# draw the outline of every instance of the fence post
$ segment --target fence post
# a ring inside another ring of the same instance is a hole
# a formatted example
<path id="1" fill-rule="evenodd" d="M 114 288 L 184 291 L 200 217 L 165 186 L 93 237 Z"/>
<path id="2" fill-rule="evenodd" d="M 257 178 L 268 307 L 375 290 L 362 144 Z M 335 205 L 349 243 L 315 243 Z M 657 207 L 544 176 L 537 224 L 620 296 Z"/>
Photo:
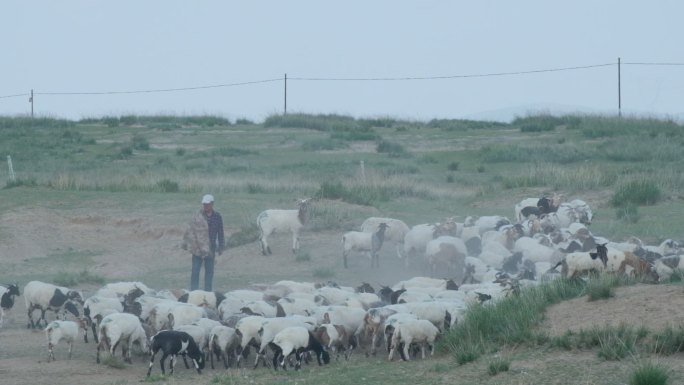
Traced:
<path id="1" fill-rule="evenodd" d="M 284 115 L 287 115 L 287 75 L 285 72 L 284 79 Z"/>
<path id="2" fill-rule="evenodd" d="M 7 160 L 9 171 L 9 177 L 10 181 L 14 182 L 16 178 L 13 168 L 11 157 L 10 155 L 7 156 Z"/>
<path id="3" fill-rule="evenodd" d="M 360 172 L 363 183 L 364 182 L 366 181 L 365 166 L 364 162 L 362 159 L 360 162 Z"/>
<path id="4" fill-rule="evenodd" d="M 34 116 L 34 93 L 32 88 L 31 91 L 29 101 L 31 105 L 31 118 L 35 117 Z"/>

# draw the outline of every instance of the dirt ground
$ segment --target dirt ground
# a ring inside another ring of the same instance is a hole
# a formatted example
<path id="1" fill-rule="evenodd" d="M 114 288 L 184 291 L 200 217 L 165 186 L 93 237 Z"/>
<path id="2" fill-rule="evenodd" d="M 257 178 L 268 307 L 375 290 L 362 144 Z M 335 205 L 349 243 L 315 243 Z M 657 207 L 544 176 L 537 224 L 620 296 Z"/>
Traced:
<path id="1" fill-rule="evenodd" d="M 8 278 L 40 276 L 51 277 L 63 271 L 78 272 L 85 269 L 110 281 L 123 280 L 140 280 L 154 288 L 188 288 L 190 257 L 178 247 L 184 229 L 181 220 L 162 215 L 121 216 L 114 208 L 60 210 L 37 207 L 9 212 L 0 218 L 0 257 L 3 267 L 0 282 L 7 283 Z M 425 274 L 419 269 L 406 269 L 395 261 L 392 246 L 383 250 L 380 270 L 369 269 L 370 261 L 363 257 L 352 258 L 349 269 L 343 269 L 341 263 L 340 232 L 304 232 L 301 238 L 302 248 L 311 258 L 306 261 L 296 261 L 289 252 L 290 238 L 286 236 L 274 237 L 271 243 L 275 255 L 262 257 L 258 244 L 254 243 L 231 249 L 217 261 L 214 289 L 224 291 L 287 279 L 318 281 L 332 279 L 343 285 L 354 286 L 366 281 L 376 287 L 380 284 L 390 285 L 399 280 Z M 95 363 L 95 344 L 75 342 L 73 359 L 68 362 L 66 345 L 59 345 L 56 350 L 57 361 L 48 364 L 45 337 L 42 330 L 26 330 L 26 311 L 23 297 L 18 297 L 14 308 L 6 314 L 5 324 L 0 331 L 0 383 L 16 385 L 43 384 L 118 384 L 135 383 L 144 379 L 147 357 L 135 356 L 133 368 L 118 369 Z M 651 330 L 684 323 L 684 288 L 680 286 L 654 285 L 637 285 L 618 289 L 614 298 L 591 302 L 582 297 L 549 308 L 543 327 L 553 334 L 561 334 L 567 330 L 587 329 L 596 325 L 625 323 L 637 326 L 645 325 Z M 195 373 L 181 368 L 171 383 L 198 383 Z M 87 297 L 97 288 L 93 285 L 85 285 L 81 288 Z M 249 380 L 249 369 L 234 374 Z M 199 383 L 208 383 L 212 378 L 206 375 Z M 324 277 L 322 272 L 332 272 L 332 278 Z M 158 362 L 152 372 L 159 374 Z M 63 255 L 76 256 L 74 261 Z M 27 283 L 19 281 L 21 289 Z M 236 230 L 227 228 L 228 234 Z"/>

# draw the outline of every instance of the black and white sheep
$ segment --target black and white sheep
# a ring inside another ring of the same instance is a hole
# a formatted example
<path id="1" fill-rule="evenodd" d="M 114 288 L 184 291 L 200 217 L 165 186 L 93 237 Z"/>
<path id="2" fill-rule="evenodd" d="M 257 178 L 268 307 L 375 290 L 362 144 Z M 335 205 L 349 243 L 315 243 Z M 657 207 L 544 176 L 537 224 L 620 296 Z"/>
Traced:
<path id="1" fill-rule="evenodd" d="M 68 344 L 69 348 L 68 358 L 71 359 L 74 341 L 78 338 L 78 333 L 81 328 L 84 332 L 87 332 L 87 325 L 85 320 L 81 319 L 77 322 L 71 321 L 58 321 L 60 320 L 52 321 L 44 330 L 46 335 L 48 348 L 48 363 L 50 359 L 55 360 L 53 348 L 60 342 L 63 341 Z"/>
<path id="2" fill-rule="evenodd" d="M 255 359 L 254 368 L 258 366 L 259 361 L 262 360 L 266 364 L 265 358 L 266 352 L 266 348 L 273 340 L 276 334 L 287 327 L 300 326 L 307 328 L 307 330 L 313 330 L 315 326 L 316 322 L 315 318 L 302 316 L 295 316 L 272 318 L 265 320 L 258 332 L 260 339 L 260 345 Z"/>
<path id="3" fill-rule="evenodd" d="M 198 346 L 191 336 L 186 332 L 171 330 L 163 330 L 151 337 L 150 342 L 151 357 L 147 373 L 148 378 L 150 376 L 154 362 L 155 355 L 161 350 L 163 354 L 160 360 L 161 374 L 165 374 L 164 362 L 168 356 L 171 356 L 170 365 L 170 373 L 173 374 L 177 355 L 187 356 L 191 359 L 196 370 L 200 374 L 205 365 L 205 360 Z"/>
<path id="4" fill-rule="evenodd" d="M 553 268 L 554 269 L 562 265 L 562 273 L 568 278 L 574 278 L 584 273 L 593 271 L 601 273 L 606 268 L 608 257 L 608 251 L 605 244 L 596 246 L 596 253 L 590 252 L 577 252 L 567 254 L 564 259 L 557 263 Z"/>
<path id="5" fill-rule="evenodd" d="M 123 303 L 117 298 L 107 297 L 103 297 L 95 295 L 86 299 L 83 305 L 83 313 L 85 318 L 91 326 L 94 340 L 97 344 L 99 341 L 97 331 L 99 325 L 96 320 L 101 319 L 110 314 L 124 311 Z M 86 339 L 87 337 L 87 331 L 86 333 Z"/>
<path id="6" fill-rule="evenodd" d="M 379 267 L 379 252 L 384 242 L 385 232 L 389 227 L 386 223 L 380 223 L 377 227 L 376 231 L 372 233 L 367 232 L 351 231 L 344 234 L 342 239 L 344 268 L 348 268 L 347 257 L 352 251 L 357 252 L 365 252 L 371 257 L 371 267 Z"/>
<path id="7" fill-rule="evenodd" d="M 308 220 L 309 213 L 308 212 L 311 199 L 303 199 L 298 201 L 298 209 L 294 210 L 274 209 L 269 209 L 260 213 L 257 218 L 257 225 L 260 230 L 260 239 L 263 255 L 272 254 L 270 247 L 267 241 L 268 236 L 276 232 L 291 232 L 292 236 L 292 251 L 295 255 L 299 248 L 299 239 L 298 241 L 299 232 Z"/>
<path id="8" fill-rule="evenodd" d="M 307 351 L 314 351 L 319 365 L 328 364 L 330 361 L 330 356 L 323 346 L 307 328 L 299 326 L 288 327 L 282 330 L 275 336 L 271 345 L 274 351 L 273 365 L 276 371 L 279 364 L 283 369 L 287 369 L 285 365 L 288 357 L 294 353 L 296 358 L 295 370 L 301 369 L 302 354 Z M 277 362 L 280 358 L 280 363 Z"/>
<path id="9" fill-rule="evenodd" d="M 15 284 L 5 285 L 0 285 L 0 327 L 2 327 L 4 320 L 5 312 L 13 307 L 15 301 L 15 297 L 20 295 L 20 291 L 18 286 L 15 282 Z"/>
<path id="10" fill-rule="evenodd" d="M 47 327 L 47 321 L 45 317 L 46 310 L 51 310 L 63 318 L 67 311 L 77 317 L 80 315 L 76 303 L 83 304 L 83 299 L 82 294 L 78 291 L 38 281 L 31 281 L 24 287 L 24 296 L 27 310 L 28 318 L 27 328 L 35 328 L 40 326 L 40 322 L 42 319 Z M 32 314 L 35 309 L 41 310 L 41 316 L 37 322 L 33 321 Z"/>

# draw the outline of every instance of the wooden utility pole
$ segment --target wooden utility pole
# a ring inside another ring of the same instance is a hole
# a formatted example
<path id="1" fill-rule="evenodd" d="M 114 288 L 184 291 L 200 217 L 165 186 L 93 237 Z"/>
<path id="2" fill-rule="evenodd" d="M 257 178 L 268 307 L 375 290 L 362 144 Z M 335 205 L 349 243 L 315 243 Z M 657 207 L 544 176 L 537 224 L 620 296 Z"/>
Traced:
<path id="1" fill-rule="evenodd" d="M 34 116 L 34 100 L 33 89 L 31 89 L 31 91 L 29 101 L 31 105 L 31 118 L 35 117 Z"/>
<path id="2" fill-rule="evenodd" d="M 284 115 L 287 115 L 287 75 L 285 72 L 284 79 Z"/>
<path id="3" fill-rule="evenodd" d="M 618 116 L 621 117 L 621 60 L 619 56 L 618 59 Z"/>

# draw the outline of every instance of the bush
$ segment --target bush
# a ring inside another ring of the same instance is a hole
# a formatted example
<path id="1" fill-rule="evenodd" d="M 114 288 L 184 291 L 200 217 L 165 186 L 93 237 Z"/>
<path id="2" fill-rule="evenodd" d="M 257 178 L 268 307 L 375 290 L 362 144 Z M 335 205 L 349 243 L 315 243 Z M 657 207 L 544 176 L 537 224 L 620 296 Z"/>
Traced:
<path id="1" fill-rule="evenodd" d="M 391 156 L 397 156 L 402 155 L 407 153 L 406 149 L 400 144 L 391 142 L 384 140 L 382 140 L 377 143 L 376 148 L 377 153 L 387 153 Z"/>
<path id="2" fill-rule="evenodd" d="M 508 371 L 510 366 L 510 362 L 506 360 L 501 359 L 497 359 L 489 363 L 488 369 L 488 373 L 493 376 L 496 375 L 501 372 L 505 372 Z"/>
<path id="3" fill-rule="evenodd" d="M 71 287 L 76 286 L 80 284 L 94 284 L 101 285 L 105 283 L 105 278 L 99 275 L 94 274 L 85 269 L 78 273 L 64 272 L 58 273 L 56 277 L 52 281 L 57 285 L 67 287 Z"/>
<path id="4" fill-rule="evenodd" d="M 628 204 L 627 206 L 621 207 L 616 208 L 616 217 L 621 220 L 625 221 L 625 222 L 634 224 L 638 222 L 641 217 L 638 211 L 638 206 L 632 204 Z"/>
<path id="5" fill-rule="evenodd" d="M 168 179 L 164 179 L 159 181 L 156 183 L 156 189 L 157 189 L 162 192 L 169 193 L 173 193 L 178 192 L 180 191 L 179 184 L 176 182 L 172 181 Z"/>
<path id="6" fill-rule="evenodd" d="M 649 362 L 640 365 L 633 371 L 629 381 L 629 385 L 667 385 L 669 376 L 668 370 L 660 365 Z"/>
<path id="7" fill-rule="evenodd" d="M 331 278 L 335 276 L 335 271 L 329 268 L 316 268 L 313 272 L 312 274 L 314 278 Z"/>
<path id="8" fill-rule="evenodd" d="M 254 242 L 259 239 L 260 233 L 258 226 L 250 223 L 249 225 L 244 225 L 236 232 L 230 235 L 226 243 L 227 247 L 231 248 Z"/>
<path id="9" fill-rule="evenodd" d="M 136 150 L 141 150 L 145 151 L 150 149 L 150 147 L 149 143 L 145 137 L 141 135 L 137 134 L 132 137 L 131 142 L 131 146 Z"/>
<path id="10" fill-rule="evenodd" d="M 459 162 L 455 161 L 450 163 L 449 163 L 448 167 L 447 167 L 449 171 L 457 171 L 459 168 Z"/>
<path id="11" fill-rule="evenodd" d="M 622 185 L 618 187 L 611 200 L 611 204 L 615 207 L 622 207 L 630 205 L 653 205 L 661 199 L 662 193 L 660 189 L 654 182 L 645 180 L 635 180 Z"/>

